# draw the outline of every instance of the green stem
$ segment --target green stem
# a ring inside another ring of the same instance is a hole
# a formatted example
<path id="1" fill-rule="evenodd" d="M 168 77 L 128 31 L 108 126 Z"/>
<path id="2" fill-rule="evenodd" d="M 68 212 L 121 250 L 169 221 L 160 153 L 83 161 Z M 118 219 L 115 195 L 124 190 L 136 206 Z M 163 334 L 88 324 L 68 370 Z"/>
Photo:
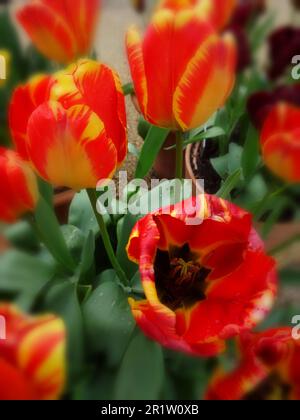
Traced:
<path id="1" fill-rule="evenodd" d="M 88 189 L 87 192 L 97 221 L 99 226 L 103 241 L 107 254 L 112 266 L 113 267 L 122 283 L 126 286 L 129 284 L 128 280 L 122 268 L 117 259 L 113 248 L 111 242 L 103 216 L 97 211 L 97 200 L 96 191 L 92 189 Z"/>
<path id="2" fill-rule="evenodd" d="M 52 256 L 57 263 L 59 263 L 68 273 L 72 273 L 74 272 L 76 267 L 71 255 L 67 254 L 67 258 L 66 258 L 62 256 L 53 249 L 47 242 L 36 221 L 34 216 L 31 214 L 27 214 L 24 218 L 30 225 L 35 235 L 38 239 L 46 248 Z"/>
<path id="3" fill-rule="evenodd" d="M 179 131 L 177 131 L 176 134 L 176 179 L 182 180 L 183 178 L 183 158 L 184 146 L 183 133 Z"/>
<path id="4" fill-rule="evenodd" d="M 124 96 L 126 96 L 131 95 L 135 93 L 135 89 L 134 88 L 133 83 L 130 83 L 123 85 L 122 88 Z"/>

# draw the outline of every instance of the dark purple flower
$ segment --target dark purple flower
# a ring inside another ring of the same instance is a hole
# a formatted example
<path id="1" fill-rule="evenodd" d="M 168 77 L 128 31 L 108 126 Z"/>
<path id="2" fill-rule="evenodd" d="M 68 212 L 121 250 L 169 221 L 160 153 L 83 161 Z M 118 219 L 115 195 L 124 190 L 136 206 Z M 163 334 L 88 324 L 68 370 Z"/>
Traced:
<path id="1" fill-rule="evenodd" d="M 300 107 L 300 84 L 293 84 L 295 85 L 277 87 L 278 88 L 271 92 L 265 91 L 258 92 L 252 95 L 248 100 L 248 104 L 247 106 L 250 117 L 254 125 L 259 129 L 261 128 L 266 118 L 271 110 L 277 103 L 282 102 L 286 102 Z"/>
<path id="2" fill-rule="evenodd" d="M 256 17 L 260 15 L 260 14 L 264 12 L 266 7 L 265 0 L 240 0 L 232 19 L 231 24 L 235 26 L 245 27 L 249 23 L 251 19 Z"/>
<path id="3" fill-rule="evenodd" d="M 269 76 L 273 81 L 283 75 L 287 69 L 291 64 L 294 56 L 300 54 L 300 29 L 289 26 L 285 26 L 275 31 L 269 38 L 270 58 L 271 64 L 270 62 Z"/>

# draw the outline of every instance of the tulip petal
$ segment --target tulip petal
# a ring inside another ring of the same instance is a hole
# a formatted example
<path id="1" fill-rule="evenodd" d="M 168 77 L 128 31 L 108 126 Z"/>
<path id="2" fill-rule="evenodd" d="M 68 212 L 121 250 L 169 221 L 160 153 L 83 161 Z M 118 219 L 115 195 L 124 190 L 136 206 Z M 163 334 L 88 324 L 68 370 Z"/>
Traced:
<path id="1" fill-rule="evenodd" d="M 222 30 L 229 22 L 237 5 L 238 0 L 198 0 L 199 13 L 210 21 L 217 30 Z"/>
<path id="2" fill-rule="evenodd" d="M 73 35 L 76 39 L 77 54 L 84 55 L 88 53 L 91 47 L 97 22 L 98 21 L 101 2 L 100 0 L 42 0 L 43 4 L 53 10 L 67 22 L 71 29 Z"/>
<path id="3" fill-rule="evenodd" d="M 213 32 L 213 28 L 207 23 L 198 18 L 192 10 L 186 10 L 179 13 L 175 13 L 167 9 L 163 9 L 154 15 L 152 22 L 145 35 L 143 46 L 143 53 L 148 92 L 148 102 L 146 116 L 149 121 L 163 127 L 178 129 L 179 127 L 174 117 L 173 108 L 173 96 L 177 85 L 186 70 L 191 59 L 197 51 L 199 47 Z"/>
<path id="4" fill-rule="evenodd" d="M 148 301 L 134 301 L 133 299 L 129 299 L 129 303 L 131 307 L 133 315 L 137 323 L 146 335 L 151 339 L 157 341 L 167 348 L 178 351 L 182 351 L 189 354 L 206 357 L 214 356 L 224 350 L 224 343 L 219 341 L 203 343 L 196 343 L 191 345 L 178 334 L 177 327 L 178 321 L 174 313 L 162 305 L 150 305 Z"/>
<path id="5" fill-rule="evenodd" d="M 189 323 L 187 327 L 186 339 L 193 342 L 207 339 L 212 336 L 221 337 L 227 339 L 241 333 L 242 331 L 251 329 L 264 319 L 268 314 L 273 306 L 277 290 L 277 280 L 274 268 L 274 261 L 264 254 L 260 254 L 249 252 L 244 256 L 244 261 L 239 268 L 232 272 L 222 279 L 214 282 L 211 282 L 206 292 L 207 299 L 199 303 L 191 310 L 188 317 Z M 202 319 L 202 328 L 199 330 L 199 319 Z"/>
<path id="6" fill-rule="evenodd" d="M 28 160 L 27 145 L 27 127 L 30 116 L 37 107 L 43 103 L 49 100 L 50 90 L 53 83 L 53 78 L 50 76 L 34 76 L 25 86 L 20 86 L 14 91 L 9 110 L 9 118 L 10 128 L 15 146 L 18 152 L 22 157 L 23 159 Z"/>
<path id="7" fill-rule="evenodd" d="M 264 254 L 264 245 L 252 227 L 250 214 L 217 197 L 205 195 L 198 200 L 194 197 L 186 201 L 148 215 L 137 223 L 131 235 L 127 249 L 129 257 L 139 265 L 143 287 L 147 301 L 142 303 L 136 302 L 133 308 L 138 318 L 138 323 L 148 335 L 168 347 L 199 355 L 214 355 L 224 350 L 226 340 L 253 328 L 267 315 L 271 308 L 277 291 L 277 279 L 273 259 Z M 173 267 L 177 265 L 187 271 L 165 272 L 160 269 L 162 254 L 169 250 L 170 271 L 172 252 L 176 251 L 176 258 L 173 262 Z M 161 314 L 169 314 L 168 320 L 172 319 L 172 331 L 156 318 L 160 318 Z M 189 225 L 186 220 L 201 214 L 202 223 L 195 225 Z M 191 299 L 191 291 L 198 295 L 196 300 Z"/>
<path id="8" fill-rule="evenodd" d="M 0 148 L 0 177 L 1 181 L 0 186 L 0 194 L 1 198 L 0 207 L 0 219 L 8 223 L 14 222 L 24 214 L 33 210 L 37 204 L 38 198 L 38 189 L 36 177 L 28 164 L 20 158 L 18 154 L 13 151 Z"/>
<path id="9" fill-rule="evenodd" d="M 125 158 L 127 153 L 127 127 L 125 105 L 124 97 L 119 76 L 107 66 L 92 60 L 81 60 L 76 64 L 71 66 L 65 71 L 60 72 L 55 75 L 57 82 L 53 87 L 51 91 L 51 99 L 61 102 L 63 106 L 67 109 L 75 105 L 87 105 L 103 121 L 107 135 L 115 145 L 118 155 L 118 165 L 121 165 Z"/>
<path id="10" fill-rule="evenodd" d="M 0 357 L 0 375 L 1 379 L 0 384 L 0 400 L 4 401 L 13 400 L 23 401 L 26 400 L 34 400 L 38 399 L 38 394 L 34 388 L 28 382 L 24 376 L 19 370 Z"/>
<path id="11" fill-rule="evenodd" d="M 216 36 L 212 36 L 203 44 L 190 62 L 186 70 L 179 83 L 174 96 L 174 112 L 177 122 L 183 131 L 185 130 L 198 127 L 205 123 L 209 118 L 218 108 L 222 107 L 230 94 L 234 85 L 235 78 L 236 56 L 236 52 L 235 43 L 231 35 L 227 35 L 221 40 Z"/>
<path id="12" fill-rule="evenodd" d="M 48 317 L 36 324 L 23 338 L 20 343 L 18 351 L 18 360 L 19 366 L 26 376 L 30 377 L 33 381 L 44 399 L 54 399 L 57 394 L 62 392 L 65 380 L 64 370 L 61 369 L 61 361 L 65 359 L 64 327 L 62 321 L 58 319 Z"/>
<path id="13" fill-rule="evenodd" d="M 141 109 L 142 113 L 145 115 L 147 112 L 148 95 L 147 86 L 147 81 L 145 73 L 144 58 L 143 60 L 142 42 L 141 37 L 137 30 L 132 26 L 127 33 L 126 40 L 126 45 L 128 58 L 132 76 L 134 82 L 135 90 Z"/>
<path id="14" fill-rule="evenodd" d="M 52 8 L 48 7 L 43 3 L 38 1 L 27 5 L 18 11 L 17 16 L 19 21 L 26 31 L 39 51 L 46 56 L 58 62 L 67 63 L 71 61 L 77 55 L 76 46 L 76 41 L 72 32 L 67 22 L 58 14 Z"/>
<path id="15" fill-rule="evenodd" d="M 58 102 L 50 102 L 39 107 L 32 115 L 29 121 L 28 128 L 29 143 L 28 148 L 30 159 L 41 177 L 55 185 L 64 186 L 77 190 L 84 188 L 95 188 L 98 182 L 110 178 L 116 169 L 117 159 L 116 148 L 106 134 L 103 123 L 95 113 L 89 107 L 78 105 L 65 110 Z"/>
<path id="16" fill-rule="evenodd" d="M 242 399 L 250 392 L 258 386 L 268 375 L 268 370 L 253 358 L 242 363 L 240 367 L 227 375 L 222 372 L 217 372 L 210 385 L 205 397 L 206 400 L 224 400 L 233 401 Z"/>
<path id="17" fill-rule="evenodd" d="M 281 103 L 273 108 L 266 120 L 261 133 L 261 141 L 264 160 L 269 168 L 278 176 L 292 183 L 300 181 L 300 169 L 299 165 L 300 153 L 300 108 L 295 107 L 286 103 Z"/>
<path id="18" fill-rule="evenodd" d="M 58 318 L 52 315 L 47 315 L 32 317 L 22 313 L 16 308 L 9 304 L 2 304 L 0 307 L 0 315 L 4 317 L 6 321 L 6 326 L 7 336 L 6 340 L 0 341 L 0 373 L 1 377 L 0 392 L 0 399 L 19 399 L 26 400 L 30 399 L 41 400 L 57 399 L 63 391 L 66 380 L 66 369 L 65 362 L 66 358 L 65 337 L 65 328 L 63 322 Z M 2 382 L 7 387 L 1 387 Z"/>

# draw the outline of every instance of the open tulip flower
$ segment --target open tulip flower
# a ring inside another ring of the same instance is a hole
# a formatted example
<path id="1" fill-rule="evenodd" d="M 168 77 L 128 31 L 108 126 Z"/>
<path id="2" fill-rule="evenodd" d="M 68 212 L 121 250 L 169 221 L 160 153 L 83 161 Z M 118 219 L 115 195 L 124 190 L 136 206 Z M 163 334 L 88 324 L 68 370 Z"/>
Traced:
<path id="1" fill-rule="evenodd" d="M 16 152 L 2 148 L 0 148 L 0 177 L 1 181 L 0 186 L 0 194 L 1 198 L 0 207 L 0 220 L 8 223 L 12 223 L 14 222 L 25 213 L 33 211 L 35 209 L 38 199 L 38 189 L 36 177 L 29 164 L 23 160 Z"/>
<path id="2" fill-rule="evenodd" d="M 222 107 L 232 91 L 235 82 L 236 52 L 235 41 L 231 35 L 219 36 L 211 24 L 203 18 L 202 14 L 196 9 L 189 8 L 177 11 L 169 8 L 161 8 L 154 15 L 142 41 L 138 31 L 133 27 L 127 33 L 127 52 L 136 94 L 142 113 L 147 121 L 157 126 L 174 130 L 185 131 L 198 127 L 205 123 L 218 108 Z"/>
<path id="3" fill-rule="evenodd" d="M 216 374 L 209 387 L 206 398 L 210 400 L 300 400 L 300 366 L 299 362 L 300 354 L 300 341 L 292 338 L 292 332 L 291 328 L 279 328 L 256 334 L 245 334 L 239 341 L 240 345 L 241 359 L 239 366 L 229 373 L 219 372 Z"/>
<path id="4" fill-rule="evenodd" d="M 184 9 L 191 8 L 198 8 L 197 12 L 205 19 L 209 20 L 217 30 L 223 29 L 230 20 L 232 16 L 237 4 L 237 0 L 162 0 L 159 4 L 159 9 L 170 9 L 174 11 L 180 11 Z"/>
<path id="5" fill-rule="evenodd" d="M 274 174 L 286 181 L 292 183 L 300 183 L 300 168 L 299 164 L 300 160 L 300 107 L 283 102 L 276 105 L 270 112 L 263 125 L 261 133 L 261 142 L 263 157 L 266 164 Z"/>
<path id="6" fill-rule="evenodd" d="M 131 235 L 128 246 L 128 254 L 130 259 L 139 265 L 142 282 L 146 300 L 140 301 L 130 300 L 132 311 L 137 323 L 147 336 L 170 348 L 201 356 L 210 356 L 218 354 L 224 350 L 226 340 L 252 328 L 264 318 L 272 306 L 277 287 L 276 273 L 274 267 L 274 260 L 265 254 L 263 244 L 253 228 L 250 214 L 215 196 L 203 195 L 197 201 L 194 197 L 167 210 L 163 209 L 148 215 L 137 223 Z M 203 216 L 203 223 L 193 226 L 186 223 L 189 218 L 196 218 L 198 214 Z"/>
<path id="7" fill-rule="evenodd" d="M 14 93 L 10 108 L 10 125 L 13 139 L 17 149 L 24 159 L 29 160 L 38 175 L 47 181 L 57 186 L 63 186 L 78 190 L 85 188 L 95 188 L 98 182 L 112 177 L 117 167 L 121 165 L 127 154 L 127 135 L 125 105 L 121 84 L 118 75 L 105 65 L 89 60 L 83 60 L 51 76 L 36 76 L 25 85 L 18 87 Z"/>
<path id="8" fill-rule="evenodd" d="M 17 14 L 17 18 L 39 51 L 47 57 L 60 63 L 70 63 L 78 58 L 88 55 L 91 51 L 100 8 L 101 0 L 29 0 L 25 5 L 20 8 Z"/>
<path id="9" fill-rule="evenodd" d="M 65 328 L 63 322 L 58 318 L 52 315 L 48 315 L 32 317 L 22 313 L 12 305 L 6 304 L 0 304 L 0 315 L 5 320 L 6 326 L 5 330 L 6 334 L 6 338 L 0 340 L 0 400 L 51 400 L 59 398 L 64 389 L 65 383 Z"/>

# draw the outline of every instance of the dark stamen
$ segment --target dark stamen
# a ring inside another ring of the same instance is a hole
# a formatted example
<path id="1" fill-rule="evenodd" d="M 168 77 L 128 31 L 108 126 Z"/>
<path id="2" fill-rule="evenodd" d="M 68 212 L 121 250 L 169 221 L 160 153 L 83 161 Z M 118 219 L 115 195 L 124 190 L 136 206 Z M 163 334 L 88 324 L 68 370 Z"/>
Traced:
<path id="1" fill-rule="evenodd" d="M 283 382 L 279 375 L 275 373 L 269 376 L 258 386 L 243 399 L 246 400 L 254 401 L 267 400 L 288 400 L 290 396 L 291 390 L 291 386 Z"/>
<path id="2" fill-rule="evenodd" d="M 155 267 L 156 285 L 159 297 L 161 302 L 173 310 L 179 309 L 181 307 L 191 307 L 194 303 L 206 299 L 205 291 L 207 286 L 205 281 L 211 271 L 200 264 L 198 260 L 198 256 L 191 252 L 188 243 L 181 248 L 171 248 L 169 252 L 158 250 L 155 262 Z"/>

